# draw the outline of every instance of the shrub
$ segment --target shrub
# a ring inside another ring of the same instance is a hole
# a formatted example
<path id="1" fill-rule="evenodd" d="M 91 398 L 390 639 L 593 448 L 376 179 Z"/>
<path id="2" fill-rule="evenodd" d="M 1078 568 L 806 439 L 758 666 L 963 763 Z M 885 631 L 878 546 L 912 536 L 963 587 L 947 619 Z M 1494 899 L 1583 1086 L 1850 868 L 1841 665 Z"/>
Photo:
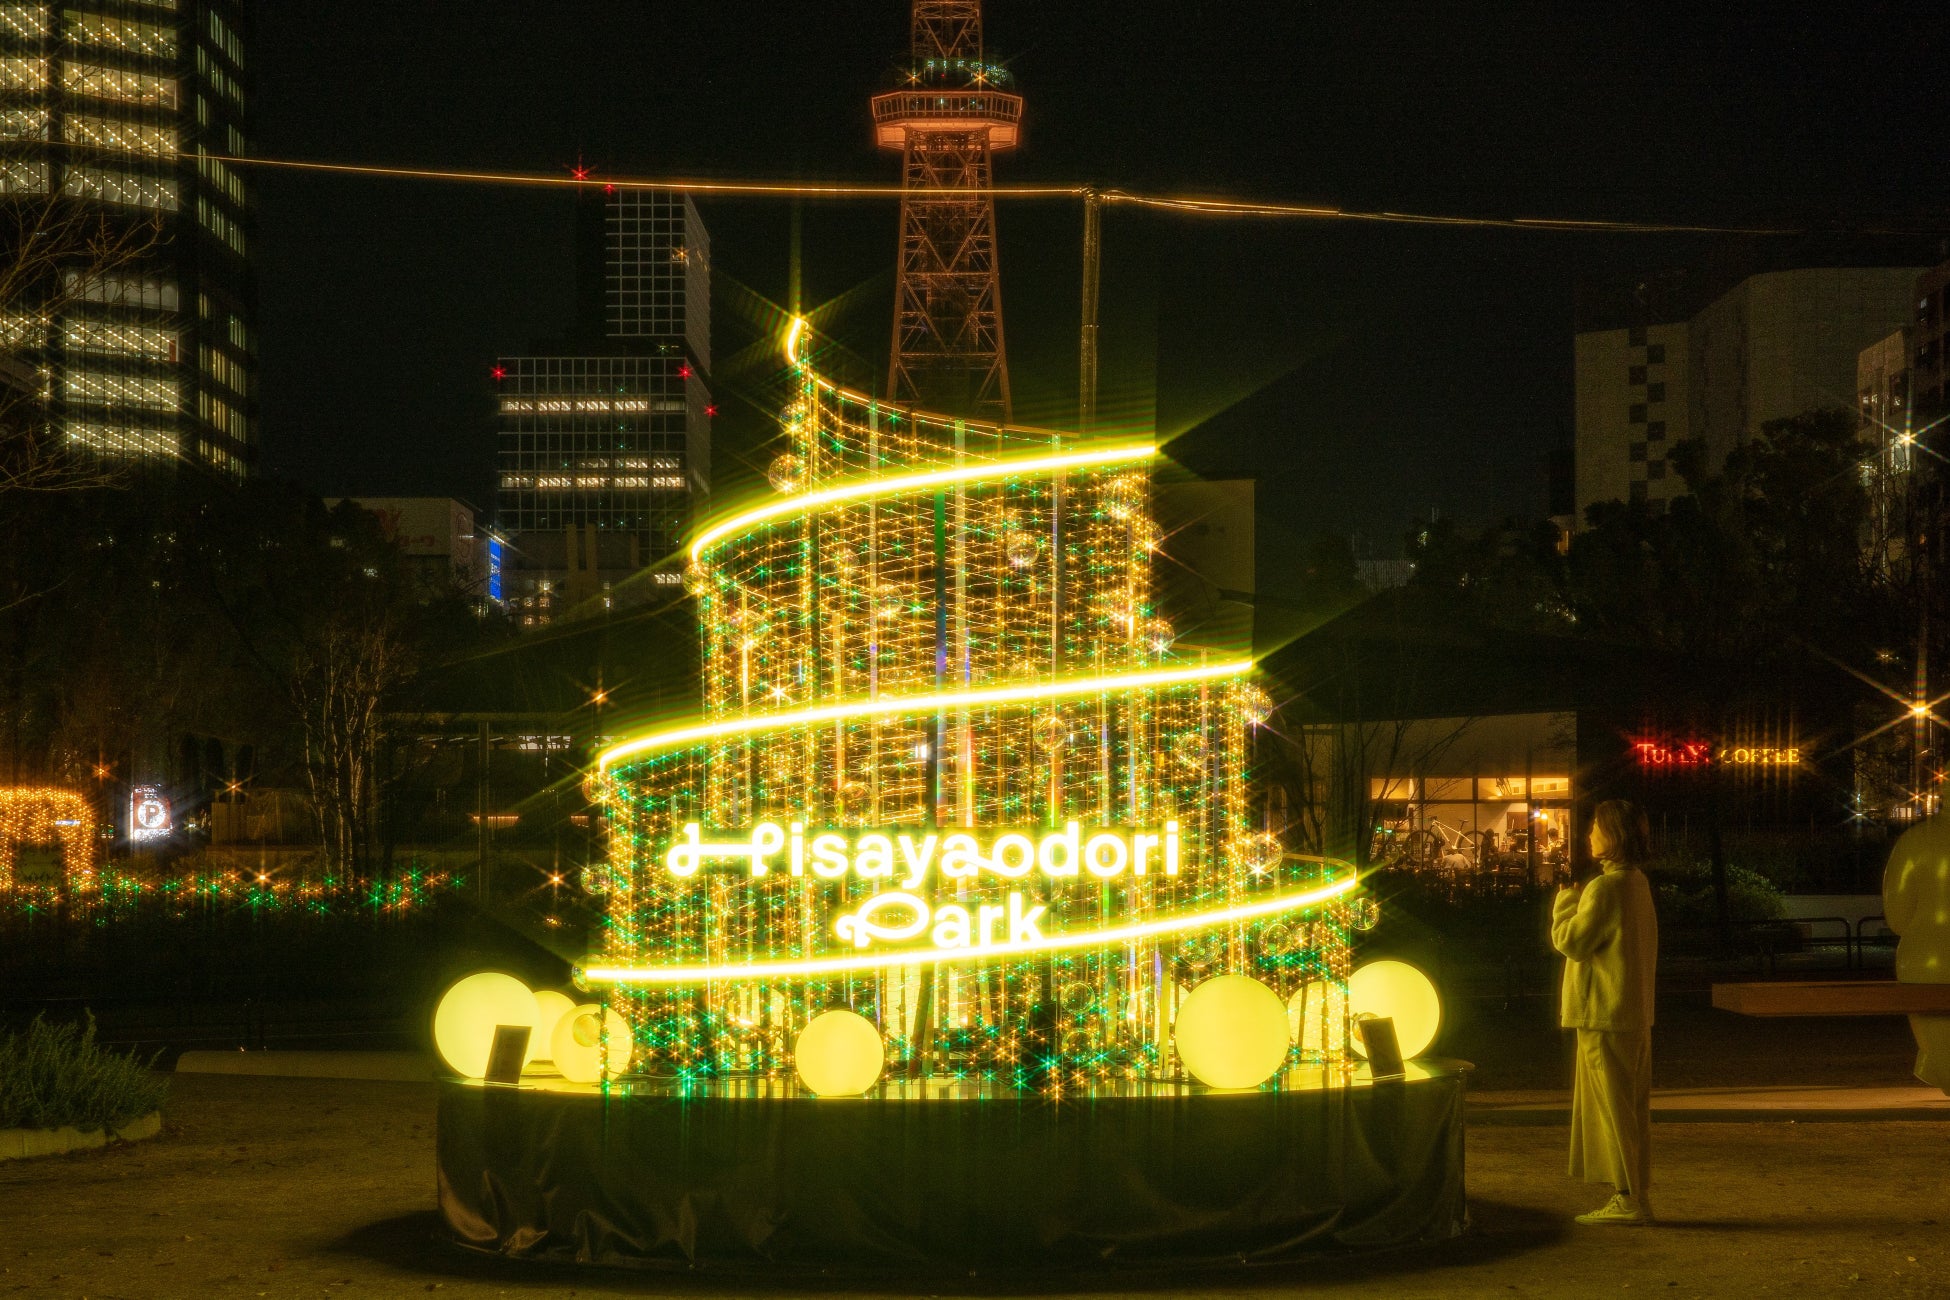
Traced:
<path id="1" fill-rule="evenodd" d="M 155 1059 L 145 1062 L 105 1049 L 95 1042 L 95 1024 L 91 1014 L 84 1024 L 52 1025 L 39 1016 L 23 1031 L 0 1039 L 0 1128 L 54 1128 L 71 1126 L 88 1132 L 115 1127 L 156 1110 L 167 1092 L 168 1080 L 150 1071 Z"/>
<path id="2" fill-rule="evenodd" d="M 1658 914 L 1662 923 L 1703 926 L 1718 922 L 1712 867 L 1703 861 L 1674 864 L 1654 864 L 1648 872 L 1656 893 Z M 1778 919 L 1783 913 L 1782 893 L 1766 876 L 1731 862 L 1726 867 L 1728 904 L 1731 923 L 1740 924 Z"/>

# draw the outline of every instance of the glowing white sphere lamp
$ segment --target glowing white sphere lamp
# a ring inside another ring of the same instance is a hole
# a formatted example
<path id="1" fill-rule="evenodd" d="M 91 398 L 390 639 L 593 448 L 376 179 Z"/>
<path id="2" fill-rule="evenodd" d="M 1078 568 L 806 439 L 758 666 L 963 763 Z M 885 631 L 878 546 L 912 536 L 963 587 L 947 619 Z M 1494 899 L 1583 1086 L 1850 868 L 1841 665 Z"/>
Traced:
<path id="1" fill-rule="evenodd" d="M 1221 975 L 1199 984 L 1179 1006 L 1173 1028 L 1177 1052 L 1187 1071 L 1200 1082 L 1217 1089 L 1251 1089 L 1276 1075 L 1286 1060 L 1291 1037 L 1287 1006 L 1275 991 L 1258 981 L 1242 975 Z"/>
<path id="2" fill-rule="evenodd" d="M 560 1017 L 551 1034 L 550 1050 L 552 1062 L 564 1079 L 576 1083 L 591 1084 L 600 1080 L 606 1072 L 613 1079 L 625 1073 L 633 1056 L 633 1042 L 628 1024 L 616 1011 L 590 1003 L 572 1007 Z"/>
<path id="3" fill-rule="evenodd" d="M 834 1009 L 814 1017 L 798 1035 L 794 1045 L 794 1062 L 800 1082 L 817 1097 L 857 1096 L 873 1086 L 881 1076 L 885 1062 L 885 1046 L 877 1027 L 868 1019 L 850 1010 Z"/>
<path id="4" fill-rule="evenodd" d="M 1357 1020 L 1365 1015 L 1393 1019 L 1403 1059 L 1414 1059 L 1429 1050 L 1441 1025 L 1441 1002 L 1434 983 L 1418 967 L 1396 960 L 1378 960 L 1358 967 L 1348 981 L 1348 1012 Z M 1351 1047 L 1356 1054 L 1365 1056 L 1365 1048 L 1358 1031 L 1353 1035 Z"/>
<path id="5" fill-rule="evenodd" d="M 485 1077 L 497 1026 L 524 1026 L 534 1030 L 538 1010 L 535 997 L 522 981 L 502 972 L 482 972 L 463 978 L 448 989 L 438 1005 L 434 1019 L 434 1042 L 441 1059 L 457 1074 L 468 1079 Z"/>
<path id="6" fill-rule="evenodd" d="M 552 1043 L 554 1031 L 562 1016 L 573 1010 L 576 1004 L 571 998 L 555 990 L 538 990 L 533 994 L 536 1005 L 536 1020 L 534 1032 L 531 1036 L 527 1058 L 529 1062 L 552 1060 Z"/>

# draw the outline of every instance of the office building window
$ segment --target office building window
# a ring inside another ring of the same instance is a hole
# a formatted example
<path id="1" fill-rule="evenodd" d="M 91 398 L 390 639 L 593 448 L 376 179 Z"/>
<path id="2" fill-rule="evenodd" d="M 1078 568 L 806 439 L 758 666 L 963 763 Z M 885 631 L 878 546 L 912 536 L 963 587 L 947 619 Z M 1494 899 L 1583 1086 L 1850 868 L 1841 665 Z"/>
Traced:
<path id="1" fill-rule="evenodd" d="M 178 336 L 174 330 L 127 322 L 69 319 L 65 331 L 65 342 L 68 352 L 128 356 L 166 362 L 178 360 Z"/>
<path id="2" fill-rule="evenodd" d="M 49 183 L 48 165 L 43 161 L 15 158 L 0 158 L 0 194 L 47 194 Z"/>
<path id="3" fill-rule="evenodd" d="M 9 57 L 0 59 L 0 90 L 21 91 L 37 91 L 45 88 L 48 81 L 48 63 L 46 59 Z"/>
<path id="4" fill-rule="evenodd" d="M 226 244 L 241 257 L 246 255 L 245 236 L 241 225 L 218 205 L 205 198 L 199 197 L 198 202 L 199 219 L 206 229 Z"/>
<path id="5" fill-rule="evenodd" d="M 126 70 L 66 61 L 63 65 L 63 89 L 76 96 L 111 100 L 147 106 L 174 109 L 177 105 L 177 84 L 174 79 Z"/>
<path id="6" fill-rule="evenodd" d="M 205 373 L 234 392 L 244 396 L 248 394 L 248 373 L 244 366 L 219 349 L 204 347 L 202 351 L 202 367 Z"/>
<path id="7" fill-rule="evenodd" d="M 242 44 L 238 38 L 227 26 L 215 11 L 210 11 L 209 16 L 209 31 L 212 42 L 228 57 L 232 64 L 240 69 L 244 68 L 244 58 Z"/>
<path id="8" fill-rule="evenodd" d="M 48 136 L 49 113 L 44 109 L 11 109 L 0 112 L 0 139 L 17 140 L 46 140 Z"/>
<path id="9" fill-rule="evenodd" d="M 240 208 L 245 207 L 248 201 L 244 182 L 233 170 L 220 161 L 206 156 L 199 156 L 198 162 L 199 170 L 217 191 L 228 198 Z"/>
<path id="10" fill-rule="evenodd" d="M 95 451 L 115 455 L 162 459 L 172 458 L 177 455 L 177 443 L 175 434 L 166 430 L 93 422 L 69 422 L 64 426 L 68 441 Z"/>
<path id="11" fill-rule="evenodd" d="M 116 120 L 86 115 L 69 115 L 64 120 L 63 139 L 71 143 L 92 146 L 100 149 L 160 156 L 173 156 L 177 151 L 177 135 L 174 127 Z"/>
<path id="12" fill-rule="evenodd" d="M 179 305 L 178 287 L 172 282 L 138 277 L 108 275 L 84 279 L 79 271 L 69 270 L 64 273 L 64 288 L 67 295 L 74 300 L 124 306 L 175 311 Z"/>
<path id="13" fill-rule="evenodd" d="M 158 58 L 174 58 L 178 46 L 174 29 L 153 24 L 116 18 L 105 15 L 66 10 L 66 37 L 75 44 L 112 49 Z"/>
<path id="14" fill-rule="evenodd" d="M 50 10 L 43 5 L 5 4 L 0 6 L 0 30 L 31 40 L 45 37 L 49 32 Z"/>
<path id="15" fill-rule="evenodd" d="M 46 335 L 46 326 L 40 317 L 19 313 L 0 315 L 0 350 L 15 351 L 41 348 Z"/>
<path id="16" fill-rule="evenodd" d="M 81 371 L 71 371 L 63 379 L 63 396 L 71 403 L 105 406 L 128 406 L 174 412 L 180 407 L 180 387 L 176 380 L 158 377 Z"/>
<path id="17" fill-rule="evenodd" d="M 159 177 L 91 167 L 70 167 L 63 190 L 70 195 L 95 199 L 109 203 L 175 212 L 178 206 L 175 182 Z"/>

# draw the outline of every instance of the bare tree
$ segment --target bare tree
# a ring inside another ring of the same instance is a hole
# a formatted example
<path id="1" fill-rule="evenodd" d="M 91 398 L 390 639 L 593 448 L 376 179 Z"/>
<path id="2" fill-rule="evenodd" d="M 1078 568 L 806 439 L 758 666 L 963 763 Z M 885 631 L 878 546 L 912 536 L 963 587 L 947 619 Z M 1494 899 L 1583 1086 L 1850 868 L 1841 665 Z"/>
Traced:
<path id="1" fill-rule="evenodd" d="M 1472 718 L 1437 720 L 1352 720 L 1304 725 L 1289 731 L 1275 730 L 1266 771 L 1271 781 L 1286 788 L 1284 804 L 1295 811 L 1290 818 L 1301 850 L 1346 858 L 1365 866 L 1369 860 L 1379 806 L 1409 800 L 1415 784 L 1469 731 Z"/>
<path id="2" fill-rule="evenodd" d="M 66 491 L 113 485 L 118 479 L 112 464 L 97 457 L 76 455 L 53 435 L 48 412 L 51 395 L 42 361 L 54 321 L 79 299 L 102 292 L 122 274 L 146 266 L 167 241 L 160 214 L 137 215 L 115 212 L 48 191 L 48 167 L 43 158 L 0 152 L 0 497 L 10 493 Z"/>
<path id="3" fill-rule="evenodd" d="M 363 608 L 354 602 L 322 610 L 296 643 L 289 681 L 292 704 L 303 728 L 306 772 L 318 820 L 322 846 L 331 867 L 357 876 L 369 869 L 375 845 L 385 702 L 411 675 L 413 666 L 405 637 L 392 610 Z"/>

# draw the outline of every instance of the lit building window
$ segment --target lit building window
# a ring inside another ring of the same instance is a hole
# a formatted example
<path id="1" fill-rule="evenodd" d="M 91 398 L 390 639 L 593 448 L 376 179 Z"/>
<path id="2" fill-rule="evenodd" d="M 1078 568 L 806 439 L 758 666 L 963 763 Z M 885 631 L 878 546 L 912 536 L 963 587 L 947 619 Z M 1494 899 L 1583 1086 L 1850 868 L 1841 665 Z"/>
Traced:
<path id="1" fill-rule="evenodd" d="M 122 322 L 79 320 L 71 320 L 66 324 L 65 345 L 69 352 L 137 356 L 153 360 L 173 362 L 178 359 L 178 339 L 175 330 Z"/>
<path id="2" fill-rule="evenodd" d="M 221 66 L 212 60 L 207 49 L 199 44 L 196 48 L 197 70 L 217 92 L 232 100 L 240 110 L 245 106 L 241 84 Z"/>
<path id="3" fill-rule="evenodd" d="M 153 458 L 174 458 L 178 453 L 175 435 L 167 430 L 86 422 L 70 422 L 65 427 L 68 441 L 97 452 L 114 455 Z"/>
<path id="4" fill-rule="evenodd" d="M 93 167 L 70 167 L 63 190 L 68 194 L 127 206 L 175 211 L 178 206 L 175 182 L 158 177 Z"/>
<path id="5" fill-rule="evenodd" d="M 240 69 L 244 68 L 244 60 L 242 43 L 214 10 L 208 14 L 211 41 Z"/>
<path id="6" fill-rule="evenodd" d="M 44 194 L 48 192 L 49 176 L 47 162 L 16 158 L 0 159 L 0 194 Z"/>
<path id="7" fill-rule="evenodd" d="M 63 379 L 63 396 L 72 403 L 108 406 L 130 406 L 175 412 L 180 406 L 180 386 L 175 379 L 71 370 Z"/>
<path id="8" fill-rule="evenodd" d="M 247 422 L 243 413 L 226 402 L 208 393 L 198 393 L 198 413 L 201 418 L 222 432 L 241 442 L 247 441 L 248 433 Z"/>
<path id="9" fill-rule="evenodd" d="M 0 350 L 17 351 L 41 348 L 45 340 L 46 323 L 41 317 L 18 313 L 0 316 Z"/>
<path id="10" fill-rule="evenodd" d="M 63 137 L 68 142 L 127 152 L 172 157 L 177 151 L 177 136 L 174 127 L 113 120 L 94 116 L 69 115 L 64 120 Z"/>
<path id="11" fill-rule="evenodd" d="M 51 18 L 48 7 L 40 5 L 6 4 L 0 6 L 0 31 L 6 31 L 27 39 L 43 38 L 48 34 Z"/>
<path id="12" fill-rule="evenodd" d="M 49 115 L 46 109 L 10 109 L 0 113 L 0 138 L 12 140 L 47 140 Z"/>
<path id="13" fill-rule="evenodd" d="M 174 58 L 177 48 L 176 32 L 172 29 L 153 24 L 115 18 L 106 15 L 66 10 L 67 38 L 76 44 L 114 49 L 161 58 Z"/>
<path id="14" fill-rule="evenodd" d="M 208 230 L 240 256 L 245 256 L 245 238 L 241 225 L 218 206 L 207 199 L 199 197 L 197 206 L 200 221 Z"/>
<path id="15" fill-rule="evenodd" d="M 198 169 L 216 190 L 241 208 L 248 205 L 247 191 L 243 180 L 235 171 L 220 161 L 199 153 Z"/>
<path id="16" fill-rule="evenodd" d="M 248 394 L 248 372 L 244 365 L 217 349 L 205 347 L 200 350 L 203 371 L 220 383 L 241 395 Z"/>
<path id="17" fill-rule="evenodd" d="M 72 62 L 63 64 L 63 89 L 73 95 L 174 109 L 177 105 L 177 84 L 174 79 L 126 70 Z M 46 81 L 44 60 L 42 64 L 40 84 Z M 5 88 L 4 77 L 0 77 L 0 88 Z"/>
<path id="18" fill-rule="evenodd" d="M 48 61 L 40 58 L 0 57 L 0 90 L 23 90 L 32 91 L 44 89 L 48 82 Z"/>
<path id="19" fill-rule="evenodd" d="M 64 286 L 67 296 L 75 300 L 125 306 L 175 311 L 179 304 L 178 288 L 173 282 L 137 277 L 109 275 L 84 279 L 80 272 L 69 270 L 64 273 Z"/>

